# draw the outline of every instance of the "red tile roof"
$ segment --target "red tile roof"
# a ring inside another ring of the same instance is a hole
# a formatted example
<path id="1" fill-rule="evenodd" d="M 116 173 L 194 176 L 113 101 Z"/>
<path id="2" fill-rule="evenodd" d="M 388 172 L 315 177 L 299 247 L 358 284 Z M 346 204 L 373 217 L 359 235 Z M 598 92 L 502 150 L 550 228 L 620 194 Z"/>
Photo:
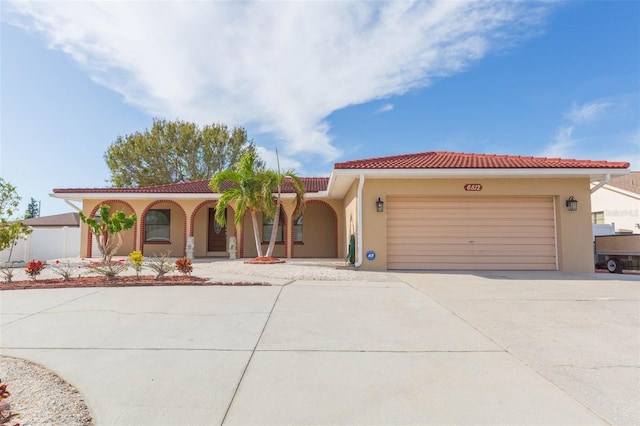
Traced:
<path id="1" fill-rule="evenodd" d="M 425 152 L 423 153 L 409 154 L 350 161 L 335 164 L 334 169 L 511 169 L 532 168 L 536 169 L 545 168 L 588 168 L 627 169 L 630 163 L 552 158 L 516 156 L 443 152 Z"/>
<path id="2" fill-rule="evenodd" d="M 139 193 L 176 194 L 181 194 L 186 193 L 190 194 L 195 193 L 213 193 L 207 184 L 211 181 L 207 180 L 194 181 L 154 186 L 135 188 L 75 188 L 53 189 L 53 193 Z M 304 186 L 307 193 L 313 193 L 327 190 L 329 178 L 322 178 L 312 177 L 310 178 L 301 178 Z M 285 184 L 283 188 L 283 193 L 293 193 L 291 186 Z M 221 186 L 223 190 L 230 187 L 230 183 L 225 183 Z"/>

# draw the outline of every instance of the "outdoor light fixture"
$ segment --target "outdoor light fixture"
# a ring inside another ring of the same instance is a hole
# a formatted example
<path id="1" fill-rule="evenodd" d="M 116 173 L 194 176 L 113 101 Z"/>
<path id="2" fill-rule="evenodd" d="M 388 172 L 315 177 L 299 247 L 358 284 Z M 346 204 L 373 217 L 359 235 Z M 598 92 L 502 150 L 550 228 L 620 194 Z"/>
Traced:
<path id="1" fill-rule="evenodd" d="M 379 212 L 383 212 L 383 209 L 384 203 L 379 196 L 378 199 L 375 203 L 376 205 L 376 211 Z"/>
<path id="2" fill-rule="evenodd" d="M 578 201 L 573 198 L 575 197 L 571 196 L 566 200 L 566 204 L 568 211 L 577 211 L 577 207 Z"/>

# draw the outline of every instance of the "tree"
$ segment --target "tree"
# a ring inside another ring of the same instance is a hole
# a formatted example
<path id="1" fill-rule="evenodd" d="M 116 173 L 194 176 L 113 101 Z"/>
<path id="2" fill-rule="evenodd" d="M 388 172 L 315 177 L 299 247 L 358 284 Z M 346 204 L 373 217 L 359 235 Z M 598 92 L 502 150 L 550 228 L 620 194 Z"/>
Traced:
<path id="1" fill-rule="evenodd" d="M 215 220 L 222 226 L 226 226 L 226 207 L 235 201 L 235 210 L 234 223 L 238 226 L 242 223 L 242 219 L 248 210 L 251 215 L 253 228 L 258 257 L 263 257 L 256 213 L 263 210 L 265 203 L 263 196 L 264 190 L 265 173 L 257 154 L 253 150 L 242 156 L 233 168 L 221 171 L 215 174 L 211 180 L 209 186 L 214 191 L 222 194 L 218 202 L 215 214 Z M 224 182 L 229 182 L 229 187 L 222 191 L 222 186 Z"/>
<path id="2" fill-rule="evenodd" d="M 99 218 L 87 217 L 81 211 L 79 214 L 80 219 L 88 226 L 90 231 L 95 237 L 100 251 L 102 255 L 102 262 L 110 262 L 112 258 L 122 243 L 121 233 L 133 227 L 137 219 L 135 214 L 128 216 L 121 210 L 110 215 L 109 211 L 111 206 L 104 204 L 99 207 Z"/>
<path id="3" fill-rule="evenodd" d="M 206 125 L 200 129 L 195 123 L 154 119 L 151 130 L 118 137 L 108 148 L 103 157 L 111 173 L 110 182 L 117 187 L 134 187 L 158 185 L 188 181 L 210 179 L 215 173 L 232 167 L 244 154 L 256 151 L 252 140 L 248 140 L 245 128 L 237 127 L 230 129 L 224 124 Z"/>
<path id="4" fill-rule="evenodd" d="M 268 247 L 265 256 L 270 257 L 272 256 L 277 236 L 277 232 L 281 207 L 281 194 L 284 185 L 290 185 L 294 192 L 295 196 L 295 208 L 293 214 L 292 221 L 301 216 L 304 209 L 305 203 L 304 195 L 305 191 L 303 183 L 293 170 L 288 170 L 280 173 L 279 160 L 278 158 L 278 170 L 270 170 L 265 173 L 265 178 L 263 184 L 263 198 L 266 202 L 264 204 L 266 217 L 273 218 L 274 224 L 272 228 Z M 273 203 L 272 193 L 276 193 L 275 203 Z"/>
<path id="5" fill-rule="evenodd" d="M 35 218 L 40 216 L 40 211 L 39 202 L 33 198 L 31 198 L 29 203 L 25 214 L 25 218 L 29 219 L 30 218 Z"/>
<path id="6" fill-rule="evenodd" d="M 33 231 L 19 220 L 12 219 L 19 206 L 21 198 L 17 193 L 16 187 L 5 181 L 0 176 L 0 251 L 4 250 L 15 245 L 20 238 L 24 238 Z M 11 255 L 11 251 L 7 260 L 9 262 Z"/>

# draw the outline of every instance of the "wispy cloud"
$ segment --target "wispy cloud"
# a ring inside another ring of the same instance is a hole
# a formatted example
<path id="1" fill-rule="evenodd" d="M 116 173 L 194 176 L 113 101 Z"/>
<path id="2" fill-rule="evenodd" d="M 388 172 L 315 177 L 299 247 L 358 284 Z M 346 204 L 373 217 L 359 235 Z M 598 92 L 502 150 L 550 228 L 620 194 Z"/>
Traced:
<path id="1" fill-rule="evenodd" d="M 580 124 L 593 121 L 600 117 L 604 112 L 605 110 L 613 105 L 611 102 L 605 101 L 596 101 L 587 103 L 580 105 L 574 103 L 570 112 L 565 115 L 565 118 L 574 123 Z"/>
<path id="2" fill-rule="evenodd" d="M 577 141 L 572 136 L 574 128 L 573 126 L 561 126 L 558 130 L 554 139 L 554 142 L 546 146 L 545 150 L 539 155 L 554 158 L 566 158 L 571 156 L 571 153 Z"/>
<path id="3" fill-rule="evenodd" d="M 394 108 L 394 104 L 390 103 L 387 103 L 377 110 L 377 113 L 380 113 L 392 111 Z"/>
<path id="4" fill-rule="evenodd" d="M 326 117 L 334 111 L 353 105 L 404 93 L 412 89 L 429 85 L 432 79 L 460 72 L 487 54 L 535 32 L 549 5 L 545 3 L 437 0 L 433 1 L 368 2 L 25 2 L 4 3 L 3 20 L 43 35 L 51 47 L 65 52 L 85 68 L 94 81 L 123 95 L 127 102 L 139 106 L 150 114 L 205 123 L 220 121 L 233 125 L 250 125 L 273 135 L 287 155 L 315 155 L 330 161 L 340 156 L 341 150 L 333 145 Z"/>

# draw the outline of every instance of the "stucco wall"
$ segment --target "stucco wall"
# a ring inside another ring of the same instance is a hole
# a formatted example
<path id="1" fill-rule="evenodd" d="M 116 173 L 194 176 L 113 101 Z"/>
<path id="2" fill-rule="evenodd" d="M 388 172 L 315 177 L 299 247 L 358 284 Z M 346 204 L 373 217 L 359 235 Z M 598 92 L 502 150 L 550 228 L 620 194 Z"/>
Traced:
<path id="1" fill-rule="evenodd" d="M 387 270 L 386 212 L 376 213 L 375 202 L 379 196 L 384 202 L 389 194 L 400 195 L 422 195 L 426 196 L 449 195 L 470 197 L 497 196 L 516 196 L 539 195 L 554 197 L 556 212 L 556 221 L 559 270 L 573 272 L 593 272 L 593 249 L 591 239 L 590 192 L 588 179 L 434 179 L 427 180 L 416 179 L 397 180 L 368 178 L 365 182 L 363 190 L 363 254 L 372 249 L 377 254 L 374 261 L 363 260 L 362 268 L 368 270 Z M 565 206 L 565 201 L 570 195 L 579 201 L 578 212 L 569 212 Z M 463 186 L 468 183 L 482 184 L 482 190 L 477 192 L 466 192 Z M 345 207 L 349 205 L 345 198 Z"/>
<path id="2" fill-rule="evenodd" d="M 333 258 L 338 256 L 336 252 L 338 237 L 338 221 L 337 214 L 331 205 L 322 201 L 312 200 L 307 203 L 303 216 L 302 242 L 295 242 L 293 246 L 293 257 L 314 257 Z"/>

